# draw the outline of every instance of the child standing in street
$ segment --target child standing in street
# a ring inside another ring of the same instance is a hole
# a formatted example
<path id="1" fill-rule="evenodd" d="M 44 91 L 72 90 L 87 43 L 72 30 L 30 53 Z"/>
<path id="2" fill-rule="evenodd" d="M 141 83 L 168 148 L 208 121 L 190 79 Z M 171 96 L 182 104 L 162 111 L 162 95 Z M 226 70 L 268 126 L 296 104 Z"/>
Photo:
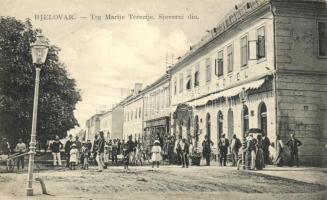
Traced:
<path id="1" fill-rule="evenodd" d="M 73 148 L 70 151 L 70 167 L 72 170 L 76 170 L 76 163 L 77 165 L 79 155 L 78 154 L 78 150 L 76 144 L 74 143 L 71 148 Z"/>
<path id="2" fill-rule="evenodd" d="M 82 147 L 81 152 L 82 155 L 81 155 L 83 163 L 82 161 L 82 169 L 84 169 L 88 170 L 88 162 L 90 155 L 90 151 L 88 147 L 88 144 L 86 143 L 84 143 Z"/>
<path id="3" fill-rule="evenodd" d="M 159 166 L 161 159 L 161 149 L 160 142 L 157 140 L 155 140 L 154 145 L 152 148 L 152 158 L 151 156 L 152 162 L 152 168 L 154 168 L 155 163 L 157 164 L 157 168 L 159 168 Z"/>

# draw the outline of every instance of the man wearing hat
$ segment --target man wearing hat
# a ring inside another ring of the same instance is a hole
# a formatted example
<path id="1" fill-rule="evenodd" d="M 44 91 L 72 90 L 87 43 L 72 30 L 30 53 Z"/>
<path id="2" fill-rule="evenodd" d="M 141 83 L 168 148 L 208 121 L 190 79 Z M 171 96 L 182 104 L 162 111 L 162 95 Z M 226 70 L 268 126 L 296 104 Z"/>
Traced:
<path id="1" fill-rule="evenodd" d="M 219 141 L 218 146 L 219 151 L 220 155 L 220 166 L 226 166 L 227 156 L 229 144 L 229 141 L 226 137 L 225 139 L 225 134 L 222 134 L 222 135 Z"/>
<path id="2" fill-rule="evenodd" d="M 186 167 L 187 169 L 189 165 L 189 157 L 188 159 L 189 151 L 189 144 L 187 143 L 185 138 L 184 137 L 180 143 L 180 145 L 182 153 L 182 168 Z"/>
<path id="3" fill-rule="evenodd" d="M 206 165 L 209 166 L 210 166 L 211 152 L 211 147 L 214 143 L 212 142 L 208 136 L 209 135 L 205 135 L 205 139 L 202 143 L 202 150 L 203 148 L 202 152 L 203 156 L 206 160 Z"/>
<path id="4" fill-rule="evenodd" d="M 74 143 L 72 139 L 73 139 L 73 137 L 70 133 L 69 138 L 65 144 L 65 153 L 67 158 L 67 162 L 66 167 L 70 168 L 70 152 L 72 144 Z"/>
<path id="5" fill-rule="evenodd" d="M 290 135 L 291 139 L 287 142 L 287 145 L 290 151 L 291 157 L 291 161 L 290 166 L 293 166 L 295 164 L 298 168 L 299 166 L 298 151 L 298 147 L 302 145 L 302 142 L 296 138 L 294 133 L 291 133 Z"/>
<path id="6" fill-rule="evenodd" d="M 60 136 L 55 136 L 55 140 L 51 143 L 50 148 L 52 152 L 53 158 L 53 164 L 54 166 L 58 165 L 60 166 L 62 165 L 61 160 L 60 150 L 63 146 L 64 145 L 60 142 L 59 137 Z M 57 161 L 58 159 L 58 163 Z"/>

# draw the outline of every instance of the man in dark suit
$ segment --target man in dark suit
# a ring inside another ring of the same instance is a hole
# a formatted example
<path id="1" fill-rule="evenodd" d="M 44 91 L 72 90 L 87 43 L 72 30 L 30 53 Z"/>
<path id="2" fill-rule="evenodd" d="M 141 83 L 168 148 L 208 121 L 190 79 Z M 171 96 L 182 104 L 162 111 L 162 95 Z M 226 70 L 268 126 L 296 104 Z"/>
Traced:
<path id="1" fill-rule="evenodd" d="M 296 166 L 299 167 L 298 154 L 298 147 L 302 145 L 302 142 L 300 141 L 296 138 L 295 139 L 295 134 L 293 133 L 289 136 L 291 136 L 291 138 L 287 143 L 287 145 L 290 151 L 291 157 L 291 161 L 290 166 L 293 166 L 295 161 Z"/>
<path id="2" fill-rule="evenodd" d="M 202 148 L 203 148 L 202 152 L 203 156 L 206 160 L 206 165 L 209 166 L 210 166 L 211 152 L 211 147 L 214 143 L 212 142 L 208 136 L 207 134 L 205 137 L 205 139 L 202 143 Z"/>
<path id="3" fill-rule="evenodd" d="M 184 169 L 185 165 L 187 169 L 189 165 L 189 160 L 188 156 L 189 152 L 189 144 L 187 143 L 185 138 L 184 137 L 180 143 L 180 145 L 182 152 L 182 166 Z"/>
<path id="4" fill-rule="evenodd" d="M 226 166 L 227 156 L 228 149 L 229 145 L 229 141 L 226 137 L 225 139 L 225 134 L 222 134 L 222 135 L 219 141 L 218 146 L 220 154 L 220 165 L 222 166 Z"/>
<path id="5" fill-rule="evenodd" d="M 64 146 L 65 152 L 67 159 L 66 167 L 70 168 L 70 164 L 69 166 L 70 160 L 70 152 L 72 144 L 74 143 L 72 139 L 73 139 L 73 136 L 71 135 L 69 135 L 69 139 L 65 144 L 65 148 Z"/>

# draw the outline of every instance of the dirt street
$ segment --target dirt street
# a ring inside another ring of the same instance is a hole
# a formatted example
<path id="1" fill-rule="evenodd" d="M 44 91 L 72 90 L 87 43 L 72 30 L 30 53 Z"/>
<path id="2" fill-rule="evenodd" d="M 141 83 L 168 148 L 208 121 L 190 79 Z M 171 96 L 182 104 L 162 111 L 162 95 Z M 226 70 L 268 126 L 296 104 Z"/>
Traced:
<path id="1" fill-rule="evenodd" d="M 122 167 L 112 167 L 102 172 L 97 172 L 94 167 L 87 171 L 82 170 L 70 171 L 66 170 L 48 171 L 41 171 L 34 176 L 44 179 L 49 195 L 41 195 L 40 183 L 34 183 L 35 192 L 36 196 L 29 198 L 25 197 L 26 173 L 18 174 L 0 174 L 0 199 L 154 199 L 171 199 L 174 195 L 175 199 L 260 199 L 264 198 L 265 200 L 274 199 L 327 199 L 327 185 L 326 174 L 327 170 L 289 168 L 283 169 L 275 168 L 269 169 L 259 172 L 238 171 L 234 168 L 213 166 L 209 167 L 192 167 L 185 169 L 175 166 L 162 166 L 160 169 L 147 167 L 132 167 L 127 171 L 122 169 Z"/>

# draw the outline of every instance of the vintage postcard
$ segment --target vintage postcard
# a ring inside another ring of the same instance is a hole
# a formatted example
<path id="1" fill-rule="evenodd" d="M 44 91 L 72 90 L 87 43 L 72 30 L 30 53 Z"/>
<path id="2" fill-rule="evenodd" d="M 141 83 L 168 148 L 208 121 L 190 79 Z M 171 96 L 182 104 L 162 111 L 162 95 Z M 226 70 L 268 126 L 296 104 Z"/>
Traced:
<path id="1" fill-rule="evenodd" d="M 243 200 L 264 199 L 327 200 L 327 0 L 93 0 L 0 0 L 0 200 L 38 199 L 42 200 L 83 199 L 205 199 Z"/>

